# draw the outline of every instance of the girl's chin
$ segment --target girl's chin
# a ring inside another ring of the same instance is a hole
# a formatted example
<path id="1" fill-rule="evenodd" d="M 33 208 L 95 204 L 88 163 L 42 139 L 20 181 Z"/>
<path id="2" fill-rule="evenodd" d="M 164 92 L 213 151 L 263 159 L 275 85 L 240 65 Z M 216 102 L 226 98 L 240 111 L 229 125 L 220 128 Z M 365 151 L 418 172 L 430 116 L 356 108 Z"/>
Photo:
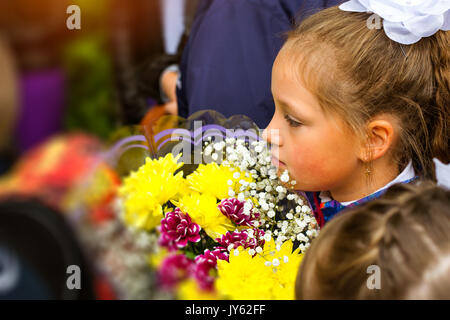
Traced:
<path id="1" fill-rule="evenodd" d="M 306 185 L 302 185 L 302 184 L 298 182 L 303 180 L 301 178 L 297 178 L 292 175 L 288 168 L 284 163 L 280 162 L 275 162 L 280 165 L 275 165 L 277 169 L 277 176 L 280 177 L 287 169 L 289 174 L 290 179 L 289 179 L 288 183 L 282 183 L 285 187 L 291 190 L 296 191 L 301 191 L 299 192 L 314 190 L 314 186 Z M 293 180 L 297 181 L 296 182 L 294 186 L 289 183 Z M 276 161 L 276 159 L 272 159 L 272 161 Z"/>
<path id="2" fill-rule="evenodd" d="M 271 161 L 273 166 L 277 167 L 278 169 L 283 171 L 287 169 L 287 168 L 284 162 L 281 161 L 277 158 L 273 156 L 272 157 Z"/>
<path id="3" fill-rule="evenodd" d="M 298 190 L 302 191 L 299 188 L 303 187 L 299 185 L 297 181 L 299 181 L 296 179 L 290 174 L 288 168 L 285 166 L 284 168 L 278 167 L 277 174 L 278 177 L 280 178 L 283 173 L 287 170 L 288 170 L 289 176 L 289 181 L 286 183 L 281 182 L 283 186 L 290 190 L 296 191 Z M 291 184 L 291 180 L 292 181 L 295 180 L 297 184 L 293 185 Z"/>
<path id="4" fill-rule="evenodd" d="M 283 187 L 284 186 L 290 190 L 297 192 L 308 192 L 317 191 L 316 186 L 302 184 L 301 181 L 302 181 L 301 178 L 296 178 L 290 174 L 290 179 L 288 183 L 283 183 Z M 297 182 L 295 183 L 297 184 L 293 185 L 289 183 L 293 180 Z M 278 171 L 279 177 L 284 171 L 284 170 Z"/>
<path id="5" fill-rule="evenodd" d="M 276 169 L 277 167 L 277 173 L 279 177 L 283 172 L 285 172 L 287 170 L 289 171 L 287 166 L 284 164 L 280 163 L 279 165 L 275 165 Z"/>

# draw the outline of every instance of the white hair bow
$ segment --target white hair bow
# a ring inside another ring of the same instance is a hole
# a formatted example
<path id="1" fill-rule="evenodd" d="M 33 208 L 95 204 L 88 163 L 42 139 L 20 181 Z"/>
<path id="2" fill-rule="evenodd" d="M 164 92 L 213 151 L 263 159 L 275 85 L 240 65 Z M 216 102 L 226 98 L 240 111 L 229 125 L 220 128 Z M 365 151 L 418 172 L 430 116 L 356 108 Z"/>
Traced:
<path id="1" fill-rule="evenodd" d="M 383 27 L 386 34 L 389 38 L 399 43 L 407 45 L 418 42 L 421 38 L 430 36 L 441 30 L 447 31 L 450 30 L 450 0 L 350 0 L 340 5 L 339 8 L 344 11 L 374 13 L 383 19 Z"/>

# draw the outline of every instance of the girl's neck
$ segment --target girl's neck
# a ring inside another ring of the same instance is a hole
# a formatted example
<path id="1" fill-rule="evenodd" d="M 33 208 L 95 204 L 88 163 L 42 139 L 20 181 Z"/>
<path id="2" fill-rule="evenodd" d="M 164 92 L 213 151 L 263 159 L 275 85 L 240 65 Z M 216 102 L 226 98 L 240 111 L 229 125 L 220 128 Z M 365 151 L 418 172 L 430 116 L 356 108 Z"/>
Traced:
<path id="1" fill-rule="evenodd" d="M 396 164 L 391 164 L 374 161 L 370 175 L 365 174 L 366 170 L 362 165 L 359 171 L 358 169 L 348 180 L 350 181 L 345 185 L 329 191 L 332 198 L 340 202 L 346 202 L 359 200 L 369 195 L 382 188 L 397 177 L 400 173 Z"/>

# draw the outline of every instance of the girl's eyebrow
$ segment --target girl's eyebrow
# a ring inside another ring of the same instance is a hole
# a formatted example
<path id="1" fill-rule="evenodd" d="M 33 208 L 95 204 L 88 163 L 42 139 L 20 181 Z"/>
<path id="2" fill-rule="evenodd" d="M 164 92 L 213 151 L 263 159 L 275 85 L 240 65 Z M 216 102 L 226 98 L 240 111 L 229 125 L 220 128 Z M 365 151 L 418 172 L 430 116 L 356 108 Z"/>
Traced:
<path id="1" fill-rule="evenodd" d="M 293 115 L 294 117 L 303 119 L 304 118 L 302 114 L 302 113 L 298 112 L 300 111 L 294 109 L 288 102 L 282 100 L 278 100 L 279 103 L 282 109 L 287 112 Z"/>

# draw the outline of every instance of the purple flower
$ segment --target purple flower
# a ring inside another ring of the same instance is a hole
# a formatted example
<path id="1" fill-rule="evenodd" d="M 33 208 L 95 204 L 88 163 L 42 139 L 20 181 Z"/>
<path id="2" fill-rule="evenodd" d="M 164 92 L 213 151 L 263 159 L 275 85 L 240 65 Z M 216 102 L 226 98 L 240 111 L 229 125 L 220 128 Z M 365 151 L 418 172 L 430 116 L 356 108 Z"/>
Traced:
<path id="1" fill-rule="evenodd" d="M 235 198 L 229 198 L 221 201 L 221 202 L 218 206 L 219 210 L 227 217 L 235 223 L 240 226 L 244 226 L 253 227 L 253 223 L 255 219 L 259 218 L 259 213 L 255 213 L 250 209 L 249 213 L 247 214 L 244 213 L 244 204 L 246 203 Z"/>
<path id="2" fill-rule="evenodd" d="M 187 213 L 185 215 L 178 207 L 172 212 L 166 214 L 165 218 L 162 219 L 160 228 L 161 236 L 159 241 L 160 245 L 166 247 L 170 250 L 175 250 L 178 248 L 182 248 L 186 246 L 188 241 L 192 242 L 196 242 L 200 241 L 200 234 L 201 227 L 197 224 L 193 222 Z"/>
<path id="3" fill-rule="evenodd" d="M 232 248 L 235 249 L 241 246 L 245 249 L 249 248 L 254 249 L 259 246 L 259 247 L 263 248 L 265 242 L 263 238 L 264 234 L 263 230 L 258 229 L 246 229 L 245 230 L 232 232 L 232 233 L 228 232 L 220 238 L 215 239 L 221 246 L 223 248 L 227 250 L 232 244 Z"/>
<path id="4" fill-rule="evenodd" d="M 217 259 L 225 260 L 228 261 L 229 254 L 225 250 L 221 248 L 211 251 L 207 249 L 202 255 L 198 255 L 195 259 L 195 266 L 192 270 L 193 276 L 197 281 L 201 289 L 210 291 L 213 290 L 214 280 L 215 279 L 211 271 L 216 269 L 217 263 Z"/>
<path id="5" fill-rule="evenodd" d="M 166 289 L 172 289 L 179 283 L 184 280 L 188 278 L 191 273 L 194 266 L 194 261 L 190 260 L 183 254 L 178 254 L 176 255 L 171 255 L 165 258 L 162 263 L 158 271 L 158 277 L 161 285 Z"/>

